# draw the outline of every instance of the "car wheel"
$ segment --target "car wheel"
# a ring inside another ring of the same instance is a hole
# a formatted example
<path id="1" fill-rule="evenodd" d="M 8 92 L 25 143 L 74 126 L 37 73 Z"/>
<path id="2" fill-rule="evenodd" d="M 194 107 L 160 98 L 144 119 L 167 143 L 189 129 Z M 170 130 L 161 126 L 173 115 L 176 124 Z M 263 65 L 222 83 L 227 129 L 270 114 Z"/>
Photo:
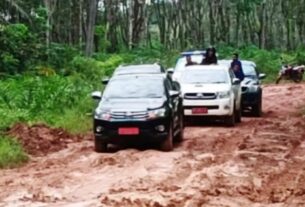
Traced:
<path id="1" fill-rule="evenodd" d="M 261 117 L 262 115 L 262 98 L 260 95 L 260 97 L 257 104 L 256 105 L 252 107 L 252 112 L 255 117 Z"/>
<path id="2" fill-rule="evenodd" d="M 299 77 L 294 78 L 294 82 L 296 83 L 300 83 L 302 80 L 302 76 L 297 76 Z"/>
<path id="3" fill-rule="evenodd" d="M 169 130 L 168 134 L 165 140 L 162 142 L 160 147 L 162 151 L 171 151 L 173 148 L 173 130 L 172 125 Z"/>
<path id="4" fill-rule="evenodd" d="M 181 116 L 179 123 L 179 132 L 176 137 L 176 141 L 181 142 L 183 141 L 184 137 L 184 123 L 183 116 Z"/>
<path id="5" fill-rule="evenodd" d="M 229 127 L 231 127 L 235 126 L 236 121 L 235 114 L 235 110 L 234 108 L 233 113 L 231 116 L 227 116 L 225 120 L 225 124 Z"/>
<path id="6" fill-rule="evenodd" d="M 241 123 L 242 116 L 242 112 L 241 108 L 239 109 L 235 112 L 235 122 L 237 123 Z"/>
<path id="7" fill-rule="evenodd" d="M 95 143 L 94 141 L 95 147 L 95 151 L 98 152 L 107 152 L 107 143 L 106 143 L 98 138 L 95 137 Z"/>

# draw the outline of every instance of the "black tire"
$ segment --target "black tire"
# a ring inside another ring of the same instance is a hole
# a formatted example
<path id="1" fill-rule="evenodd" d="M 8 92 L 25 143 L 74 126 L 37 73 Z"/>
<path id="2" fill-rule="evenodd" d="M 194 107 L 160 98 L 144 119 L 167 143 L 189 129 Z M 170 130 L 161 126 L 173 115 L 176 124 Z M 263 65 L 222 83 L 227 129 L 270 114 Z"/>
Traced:
<path id="1" fill-rule="evenodd" d="M 176 137 L 175 140 L 178 142 L 182 142 L 184 138 L 184 121 L 183 116 L 181 116 L 179 122 L 179 132 Z"/>
<path id="2" fill-rule="evenodd" d="M 295 77 L 294 80 L 295 83 L 300 83 L 302 80 L 302 76 L 297 76 L 299 77 Z"/>
<path id="3" fill-rule="evenodd" d="M 233 114 L 231 116 L 227 116 L 225 120 L 225 122 L 226 126 L 230 127 L 234 127 L 236 122 L 235 113 L 235 108 L 234 106 Z"/>
<path id="4" fill-rule="evenodd" d="M 98 138 L 95 138 L 94 145 L 95 143 L 95 151 L 98 152 L 107 152 L 107 143 L 104 142 Z"/>
<path id="5" fill-rule="evenodd" d="M 260 97 L 257 104 L 252 107 L 252 112 L 255 117 L 261 117 L 262 115 L 262 96 L 260 96 Z"/>
<path id="6" fill-rule="evenodd" d="M 160 148 L 161 150 L 166 152 L 171 151 L 172 151 L 173 147 L 173 130 L 172 125 L 169 130 L 167 138 L 161 143 Z"/>
<path id="7" fill-rule="evenodd" d="M 235 122 L 237 123 L 241 123 L 242 119 L 241 121 L 242 117 L 242 110 L 240 106 L 240 109 L 236 110 L 235 117 Z"/>

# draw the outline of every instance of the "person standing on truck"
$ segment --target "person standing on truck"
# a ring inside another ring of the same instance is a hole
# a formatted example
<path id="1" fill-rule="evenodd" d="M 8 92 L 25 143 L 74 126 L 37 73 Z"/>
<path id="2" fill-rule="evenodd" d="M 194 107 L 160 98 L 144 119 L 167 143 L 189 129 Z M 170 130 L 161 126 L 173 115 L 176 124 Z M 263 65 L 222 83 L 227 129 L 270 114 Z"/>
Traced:
<path id="1" fill-rule="evenodd" d="M 209 47 L 206 51 L 206 53 L 202 60 L 201 65 L 206 65 L 217 64 L 216 49 L 213 47 Z"/>
<path id="2" fill-rule="evenodd" d="M 192 61 L 191 55 L 187 55 L 186 58 L 186 65 L 185 66 L 197 65 L 197 63 Z"/>
<path id="3" fill-rule="evenodd" d="M 233 55 L 233 59 L 231 63 L 231 68 L 233 71 L 236 77 L 237 78 L 241 80 L 239 81 L 243 81 L 245 77 L 242 67 L 242 64 L 240 60 L 239 61 L 239 57 L 238 53 L 234 53 Z"/>

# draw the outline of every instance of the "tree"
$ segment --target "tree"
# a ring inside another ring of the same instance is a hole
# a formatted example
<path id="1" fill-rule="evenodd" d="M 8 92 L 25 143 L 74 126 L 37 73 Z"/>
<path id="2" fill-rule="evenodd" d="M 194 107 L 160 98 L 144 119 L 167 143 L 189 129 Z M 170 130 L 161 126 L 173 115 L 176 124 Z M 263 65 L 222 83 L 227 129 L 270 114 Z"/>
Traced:
<path id="1" fill-rule="evenodd" d="M 89 3 L 88 18 L 87 22 L 86 35 L 86 47 L 85 52 L 86 56 L 91 56 L 93 52 L 94 48 L 94 39 L 95 23 L 97 11 L 98 1 L 96 0 L 90 0 Z"/>
<path id="2" fill-rule="evenodd" d="M 47 47 L 49 47 L 51 39 L 51 33 L 52 27 L 51 22 L 53 13 L 55 12 L 57 0 L 44 0 L 44 4 L 46 8 L 47 13 L 46 30 L 46 43 Z"/>

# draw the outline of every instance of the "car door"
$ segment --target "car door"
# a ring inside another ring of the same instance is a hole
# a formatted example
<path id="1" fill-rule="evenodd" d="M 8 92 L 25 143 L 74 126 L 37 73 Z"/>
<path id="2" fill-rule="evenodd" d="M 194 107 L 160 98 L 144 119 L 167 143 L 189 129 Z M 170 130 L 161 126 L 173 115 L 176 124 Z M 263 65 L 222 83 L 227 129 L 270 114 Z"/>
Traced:
<path id="1" fill-rule="evenodd" d="M 179 109 L 181 106 L 181 98 L 180 96 L 176 97 L 173 98 L 173 97 L 168 96 L 170 100 L 171 108 L 172 106 L 173 120 L 173 126 L 176 130 L 179 125 Z M 167 91 L 175 90 L 173 84 L 170 80 L 171 79 L 166 78 L 165 81 L 165 86 Z"/>

